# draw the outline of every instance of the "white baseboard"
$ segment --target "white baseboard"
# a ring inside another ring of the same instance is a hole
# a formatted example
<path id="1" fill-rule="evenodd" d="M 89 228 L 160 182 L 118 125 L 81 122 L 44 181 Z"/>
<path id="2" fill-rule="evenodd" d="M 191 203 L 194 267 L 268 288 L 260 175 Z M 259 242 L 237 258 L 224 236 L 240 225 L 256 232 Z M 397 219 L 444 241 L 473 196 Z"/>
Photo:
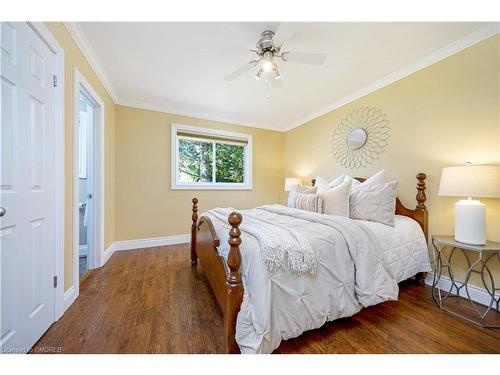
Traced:
<path id="1" fill-rule="evenodd" d="M 490 294 L 484 289 L 470 284 L 469 283 L 468 288 L 470 296 L 473 301 L 483 305 L 489 305 L 491 298 Z M 452 284 L 450 278 L 445 276 L 441 276 L 440 282 L 438 284 L 439 289 L 446 291 L 450 290 Z M 433 273 L 428 273 L 425 282 L 427 285 L 432 286 L 433 282 Z M 467 297 L 466 293 L 465 288 L 460 288 L 460 296 Z M 456 284 L 460 287 L 464 283 L 456 281 Z"/>
<path id="2" fill-rule="evenodd" d="M 71 304 L 75 301 L 78 296 L 78 292 L 76 288 L 73 286 L 72 286 L 64 293 L 63 312 L 64 312 L 68 309 Z"/>
<path id="3" fill-rule="evenodd" d="M 130 250 L 135 249 L 148 248 L 153 247 L 187 243 L 190 241 L 190 235 L 177 235 L 175 236 L 169 236 L 150 238 L 131 240 L 120 241 L 114 242 L 114 251 Z"/>
<path id="4" fill-rule="evenodd" d="M 184 235 L 179 235 L 159 237 L 131 240 L 117 241 L 113 243 L 105 250 L 104 255 L 103 266 L 115 251 L 119 251 L 139 249 L 146 248 L 162 246 L 178 244 L 189 243 L 190 241 L 190 237 L 189 233 Z"/>
<path id="5" fill-rule="evenodd" d="M 113 243 L 104 251 L 102 265 L 100 266 L 104 266 L 104 265 L 113 254 L 115 250 L 115 243 Z"/>

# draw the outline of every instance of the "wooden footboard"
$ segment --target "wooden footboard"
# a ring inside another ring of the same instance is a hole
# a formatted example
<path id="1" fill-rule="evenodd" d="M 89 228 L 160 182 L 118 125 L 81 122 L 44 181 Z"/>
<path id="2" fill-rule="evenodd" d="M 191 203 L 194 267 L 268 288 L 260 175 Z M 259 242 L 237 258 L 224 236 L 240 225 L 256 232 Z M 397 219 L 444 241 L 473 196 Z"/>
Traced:
<path id="1" fill-rule="evenodd" d="M 239 247 L 241 242 L 239 226 L 242 221 L 242 216 L 236 212 L 232 212 L 228 217 L 228 221 L 231 226 L 228 242 L 230 246 L 227 262 L 217 251 L 220 242 L 210 219 L 205 217 L 198 219 L 197 210 L 198 199 L 193 197 L 191 244 L 191 264 L 196 267 L 198 258 L 202 262 L 203 269 L 223 314 L 225 353 L 240 353 L 239 347 L 235 340 L 236 320 L 243 298 L 243 288 L 240 268 L 241 264 L 241 255 Z"/>

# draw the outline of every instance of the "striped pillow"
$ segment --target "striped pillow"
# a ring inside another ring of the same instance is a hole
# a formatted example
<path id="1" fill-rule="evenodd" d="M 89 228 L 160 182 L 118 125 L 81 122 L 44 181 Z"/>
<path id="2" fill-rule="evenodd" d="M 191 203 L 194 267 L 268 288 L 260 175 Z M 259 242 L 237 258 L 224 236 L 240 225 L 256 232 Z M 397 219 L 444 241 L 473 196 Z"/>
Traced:
<path id="1" fill-rule="evenodd" d="M 322 213 L 322 208 L 323 204 L 321 195 L 316 194 L 298 194 L 295 203 L 295 208 L 303 210 L 310 211 L 318 213 Z"/>

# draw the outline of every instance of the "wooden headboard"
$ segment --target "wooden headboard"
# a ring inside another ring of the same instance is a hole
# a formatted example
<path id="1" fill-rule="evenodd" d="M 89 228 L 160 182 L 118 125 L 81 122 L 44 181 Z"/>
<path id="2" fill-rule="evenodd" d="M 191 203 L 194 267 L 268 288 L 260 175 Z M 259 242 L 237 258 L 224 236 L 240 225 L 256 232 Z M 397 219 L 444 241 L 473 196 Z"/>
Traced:
<path id="1" fill-rule="evenodd" d="M 411 218 L 418 222 L 422 229 L 424 233 L 426 240 L 428 239 L 428 212 L 425 205 L 426 197 L 425 191 L 426 187 L 425 181 L 426 177 L 426 173 L 419 173 L 416 175 L 417 181 L 416 187 L 417 191 L 416 198 L 417 204 L 415 209 L 410 209 L 404 206 L 401 202 L 399 198 L 396 198 L 395 214 L 406 216 Z M 367 179 L 359 177 L 355 177 L 355 179 L 361 182 L 365 181 Z M 315 185 L 316 179 L 311 180 L 313 186 Z"/>

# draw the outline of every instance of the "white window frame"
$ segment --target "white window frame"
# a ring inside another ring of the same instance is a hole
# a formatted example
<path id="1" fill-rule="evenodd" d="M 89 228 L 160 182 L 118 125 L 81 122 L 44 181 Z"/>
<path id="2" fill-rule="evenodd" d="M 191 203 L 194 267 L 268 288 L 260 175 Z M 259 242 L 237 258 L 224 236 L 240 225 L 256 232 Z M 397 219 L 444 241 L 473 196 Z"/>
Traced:
<path id="1" fill-rule="evenodd" d="M 171 190 L 252 190 L 252 135 L 247 134 L 193 126 L 171 123 Z M 183 132 L 192 133 L 201 136 L 214 137 L 214 136 L 226 139 L 230 142 L 240 140 L 246 142 L 245 148 L 244 167 L 244 183 L 228 183 L 206 182 L 177 182 L 178 170 L 178 144 L 179 140 L 178 133 Z"/>

